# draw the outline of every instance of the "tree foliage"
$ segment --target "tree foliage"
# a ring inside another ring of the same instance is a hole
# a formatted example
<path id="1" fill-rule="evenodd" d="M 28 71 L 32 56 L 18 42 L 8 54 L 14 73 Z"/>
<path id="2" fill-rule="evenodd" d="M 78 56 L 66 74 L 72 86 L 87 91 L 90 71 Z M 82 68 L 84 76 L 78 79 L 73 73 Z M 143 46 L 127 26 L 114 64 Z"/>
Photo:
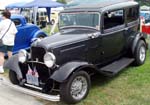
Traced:
<path id="1" fill-rule="evenodd" d="M 150 6 L 150 0 L 134 0 L 140 3 L 140 5 L 145 5 Z"/>
<path id="2" fill-rule="evenodd" d="M 66 4 L 66 0 L 58 0 L 56 1 L 62 3 Z"/>

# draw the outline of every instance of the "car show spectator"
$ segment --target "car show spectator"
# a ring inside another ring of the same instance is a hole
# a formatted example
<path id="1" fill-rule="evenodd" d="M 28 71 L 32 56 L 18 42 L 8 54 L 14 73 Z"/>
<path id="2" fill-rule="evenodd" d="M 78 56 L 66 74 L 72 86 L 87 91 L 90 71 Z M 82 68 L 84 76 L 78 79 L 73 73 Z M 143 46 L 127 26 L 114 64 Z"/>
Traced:
<path id="1" fill-rule="evenodd" d="M 11 14 L 8 10 L 4 10 L 2 13 L 2 19 L 0 23 L 0 39 L 2 40 L 2 44 L 0 46 L 0 73 L 4 73 L 3 65 L 4 63 L 4 59 L 5 61 L 4 57 L 7 52 L 8 57 L 10 58 L 12 55 L 12 50 L 14 45 L 15 35 L 17 32 L 17 30 L 15 24 L 10 20 Z"/>

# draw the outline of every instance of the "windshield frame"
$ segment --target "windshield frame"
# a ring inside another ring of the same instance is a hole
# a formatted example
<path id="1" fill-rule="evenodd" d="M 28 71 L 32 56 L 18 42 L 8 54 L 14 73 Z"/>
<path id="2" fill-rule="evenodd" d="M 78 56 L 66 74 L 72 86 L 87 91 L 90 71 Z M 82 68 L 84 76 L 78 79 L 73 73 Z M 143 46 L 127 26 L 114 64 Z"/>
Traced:
<path id="1" fill-rule="evenodd" d="M 88 12 L 81 11 L 79 12 L 63 12 L 59 14 L 59 19 L 58 22 L 59 20 L 58 24 L 59 23 L 58 25 L 60 30 L 62 29 L 69 28 L 82 28 L 80 27 L 84 28 L 88 28 L 96 30 L 100 30 L 100 19 L 101 17 L 100 12 L 96 11 L 97 12 L 93 12 L 87 11 Z M 94 13 L 92 14 L 98 14 L 98 18 L 99 16 L 98 21 L 98 28 L 95 27 L 95 28 L 91 26 L 77 25 L 63 26 L 60 25 L 60 20 L 61 22 L 60 17 L 60 15 L 63 14 L 77 14 L 81 13 L 88 14 L 86 13 L 90 14 Z"/>

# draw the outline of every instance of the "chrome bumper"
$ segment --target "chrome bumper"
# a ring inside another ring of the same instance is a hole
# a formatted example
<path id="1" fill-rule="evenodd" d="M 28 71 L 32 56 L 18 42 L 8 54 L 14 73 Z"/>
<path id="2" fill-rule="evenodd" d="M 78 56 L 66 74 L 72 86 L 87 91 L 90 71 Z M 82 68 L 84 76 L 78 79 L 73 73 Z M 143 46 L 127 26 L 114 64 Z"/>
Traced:
<path id="1" fill-rule="evenodd" d="M 36 91 L 30 90 L 26 88 L 21 87 L 17 85 L 14 85 L 8 81 L 3 79 L 4 78 L 0 78 L 0 85 L 3 85 L 8 87 L 16 91 L 22 92 L 22 93 L 36 97 L 50 101 L 56 101 L 54 102 L 59 101 L 60 101 L 60 96 L 58 95 L 49 95 L 42 93 Z"/>

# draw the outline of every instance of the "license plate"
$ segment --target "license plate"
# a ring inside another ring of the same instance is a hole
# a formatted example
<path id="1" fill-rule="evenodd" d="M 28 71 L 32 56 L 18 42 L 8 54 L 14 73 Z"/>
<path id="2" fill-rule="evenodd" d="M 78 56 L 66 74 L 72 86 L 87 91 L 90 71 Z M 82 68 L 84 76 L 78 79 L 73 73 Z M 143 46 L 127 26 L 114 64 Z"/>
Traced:
<path id="1" fill-rule="evenodd" d="M 26 75 L 26 79 L 28 84 L 39 86 L 39 76 L 37 71 L 35 70 L 33 70 L 29 69 Z"/>

